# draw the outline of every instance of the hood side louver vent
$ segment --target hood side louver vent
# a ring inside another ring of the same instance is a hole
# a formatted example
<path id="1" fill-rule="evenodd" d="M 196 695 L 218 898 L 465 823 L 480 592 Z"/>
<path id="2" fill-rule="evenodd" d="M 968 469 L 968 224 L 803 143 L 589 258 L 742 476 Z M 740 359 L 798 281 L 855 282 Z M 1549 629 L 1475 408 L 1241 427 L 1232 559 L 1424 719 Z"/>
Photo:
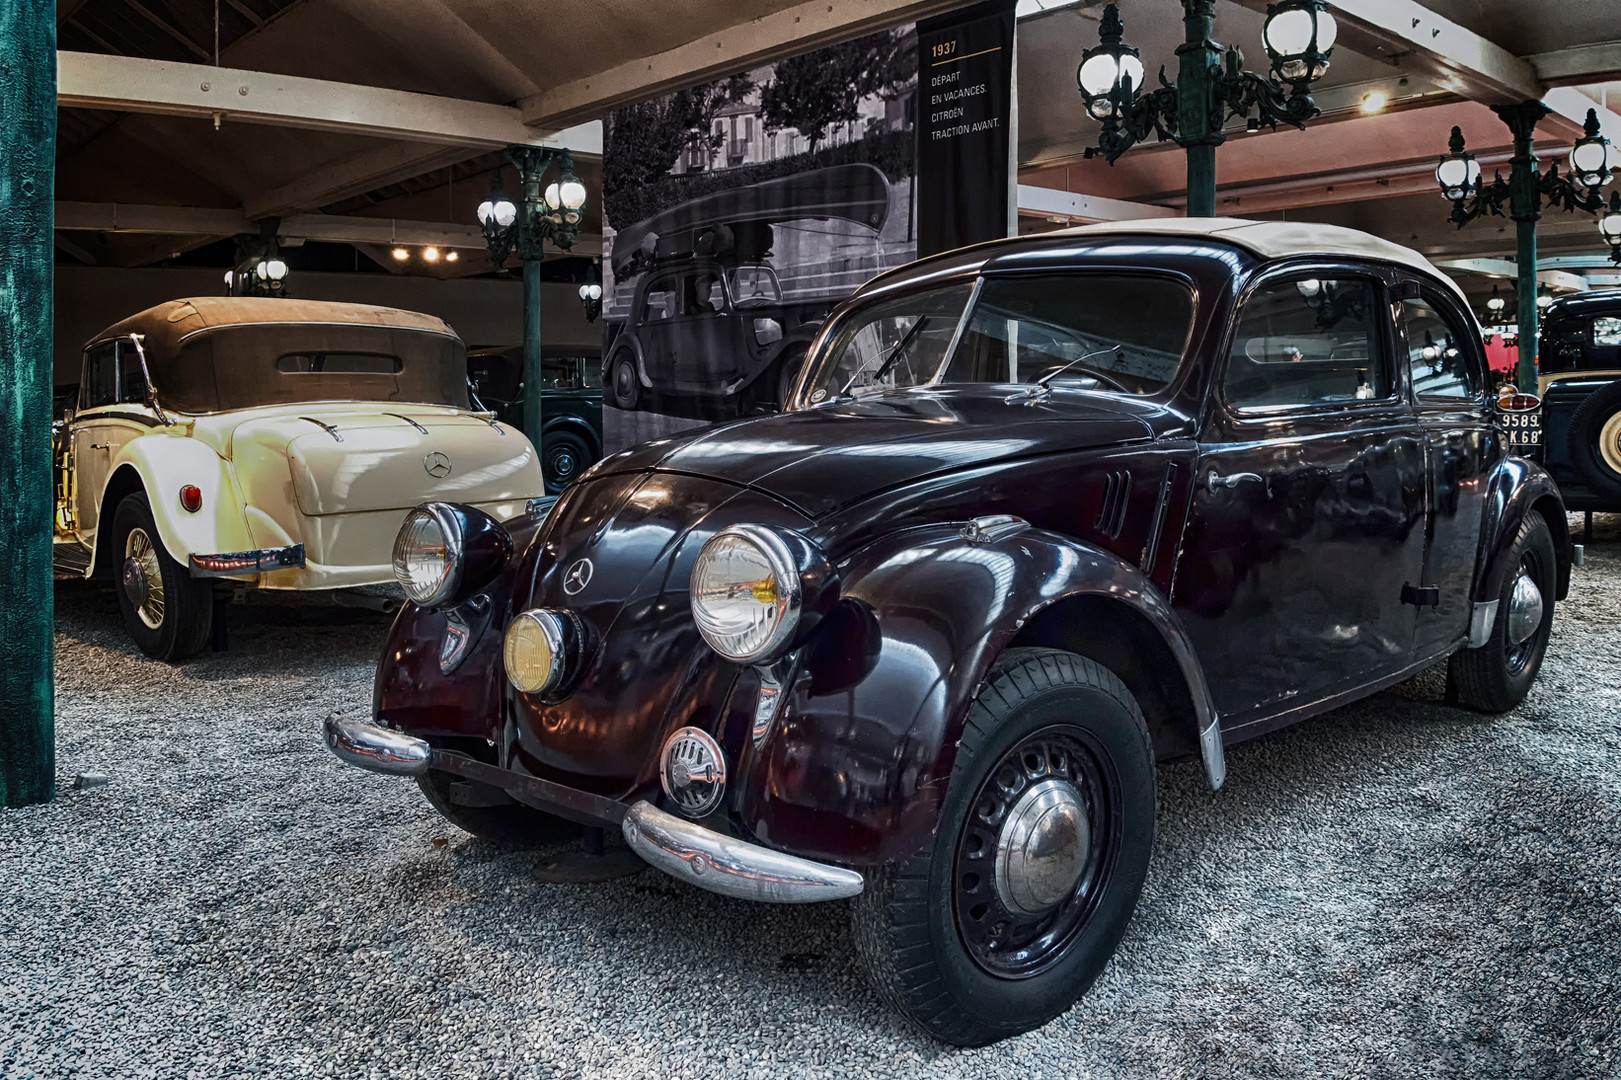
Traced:
<path id="1" fill-rule="evenodd" d="M 1123 529 L 1129 502 L 1131 483 L 1130 471 L 1117 471 L 1104 474 L 1104 487 L 1099 513 L 1095 526 L 1101 533 L 1112 539 L 1118 539 Z"/>

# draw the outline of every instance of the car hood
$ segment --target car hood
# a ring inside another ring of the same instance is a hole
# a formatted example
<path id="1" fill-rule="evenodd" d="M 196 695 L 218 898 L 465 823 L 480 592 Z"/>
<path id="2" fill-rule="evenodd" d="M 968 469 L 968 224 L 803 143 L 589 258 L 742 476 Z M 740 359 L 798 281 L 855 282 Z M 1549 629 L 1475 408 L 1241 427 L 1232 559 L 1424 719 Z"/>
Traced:
<path id="1" fill-rule="evenodd" d="M 1060 388 L 1033 405 L 1008 399 L 1022 397 L 1020 386 L 978 386 L 898 391 L 829 406 L 745 420 L 650 442 L 603 460 L 587 475 L 600 476 L 653 469 L 717 479 L 763 491 L 815 519 L 859 500 L 926 477 L 1007 460 L 1149 440 L 1183 418 L 1154 403 Z"/>

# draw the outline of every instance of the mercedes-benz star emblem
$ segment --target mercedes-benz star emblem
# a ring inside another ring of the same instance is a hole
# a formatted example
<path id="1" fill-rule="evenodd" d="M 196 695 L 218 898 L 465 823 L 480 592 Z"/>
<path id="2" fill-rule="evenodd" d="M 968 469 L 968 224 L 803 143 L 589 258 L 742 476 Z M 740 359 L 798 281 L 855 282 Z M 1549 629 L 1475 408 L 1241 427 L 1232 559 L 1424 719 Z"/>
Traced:
<path id="1" fill-rule="evenodd" d="M 435 451 L 426 455 L 424 459 L 424 468 L 429 475 L 435 478 L 442 478 L 450 474 L 452 470 L 452 463 L 448 456 L 441 452 Z"/>
<path id="2" fill-rule="evenodd" d="M 571 565 L 567 570 L 564 576 L 563 589 L 569 595 L 575 595 L 582 591 L 589 583 L 595 570 L 590 558 L 582 558 Z"/>

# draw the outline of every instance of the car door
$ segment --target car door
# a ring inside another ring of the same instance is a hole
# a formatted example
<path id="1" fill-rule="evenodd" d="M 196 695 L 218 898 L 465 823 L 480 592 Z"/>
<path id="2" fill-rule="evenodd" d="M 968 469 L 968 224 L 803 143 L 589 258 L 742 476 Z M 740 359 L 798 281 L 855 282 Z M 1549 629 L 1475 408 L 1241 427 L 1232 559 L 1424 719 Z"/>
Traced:
<path id="1" fill-rule="evenodd" d="M 741 376 L 745 348 L 736 331 L 743 321 L 731 314 L 725 288 L 725 276 L 719 265 L 692 270 L 682 279 L 679 312 L 672 326 L 678 339 L 676 370 L 678 382 L 684 387 L 702 392 L 718 392 Z"/>
<path id="2" fill-rule="evenodd" d="M 1198 652 L 1216 705 L 1227 729 L 1257 723 L 1404 670 L 1411 664 L 1416 611 L 1402 599 L 1404 585 L 1418 585 L 1423 555 L 1423 443 L 1401 386 L 1383 277 L 1370 270 L 1315 266 L 1273 273 L 1246 290 L 1202 428 L 1189 517 L 1172 596 Z"/>
<path id="3" fill-rule="evenodd" d="M 118 360 L 116 342 L 107 342 L 89 350 L 84 357 L 76 414 L 69 431 L 75 468 L 75 509 L 79 536 L 87 543 L 92 541 L 98 525 L 99 504 L 110 471 L 114 430 L 120 425 L 112 414 L 118 403 Z"/>
<path id="4" fill-rule="evenodd" d="M 675 385 L 680 357 L 680 336 L 677 330 L 683 275 L 677 272 L 663 274 L 651 280 L 642 292 L 636 335 L 644 370 L 655 389 L 670 389 Z"/>
<path id="5" fill-rule="evenodd" d="M 1415 650 L 1420 659 L 1445 653 L 1467 635 L 1471 605 L 1470 590 L 1481 537 L 1488 473 L 1504 453 L 1502 434 L 1492 427 L 1487 396 L 1484 349 L 1471 321 L 1459 310 L 1455 300 L 1434 285 L 1406 275 L 1396 284 L 1396 321 L 1406 359 L 1415 412 L 1423 437 L 1427 462 L 1426 505 L 1427 521 L 1423 579 L 1436 603 L 1419 607 Z"/>

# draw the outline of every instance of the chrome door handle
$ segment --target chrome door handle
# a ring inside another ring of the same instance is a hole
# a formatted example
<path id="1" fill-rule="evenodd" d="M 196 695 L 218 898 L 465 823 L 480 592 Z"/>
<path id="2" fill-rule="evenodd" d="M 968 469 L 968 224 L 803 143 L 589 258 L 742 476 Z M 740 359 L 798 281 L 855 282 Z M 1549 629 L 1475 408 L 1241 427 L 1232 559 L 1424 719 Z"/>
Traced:
<path id="1" fill-rule="evenodd" d="M 110 449 L 110 444 L 106 443 L 90 443 L 89 448 L 93 450 L 106 450 Z"/>
<path id="2" fill-rule="evenodd" d="M 1264 480 L 1261 475 L 1249 472 L 1236 473 L 1223 476 L 1212 471 L 1207 478 L 1207 490 L 1213 494 L 1220 486 L 1231 489 L 1246 481 L 1251 481 L 1264 484 Z"/>

